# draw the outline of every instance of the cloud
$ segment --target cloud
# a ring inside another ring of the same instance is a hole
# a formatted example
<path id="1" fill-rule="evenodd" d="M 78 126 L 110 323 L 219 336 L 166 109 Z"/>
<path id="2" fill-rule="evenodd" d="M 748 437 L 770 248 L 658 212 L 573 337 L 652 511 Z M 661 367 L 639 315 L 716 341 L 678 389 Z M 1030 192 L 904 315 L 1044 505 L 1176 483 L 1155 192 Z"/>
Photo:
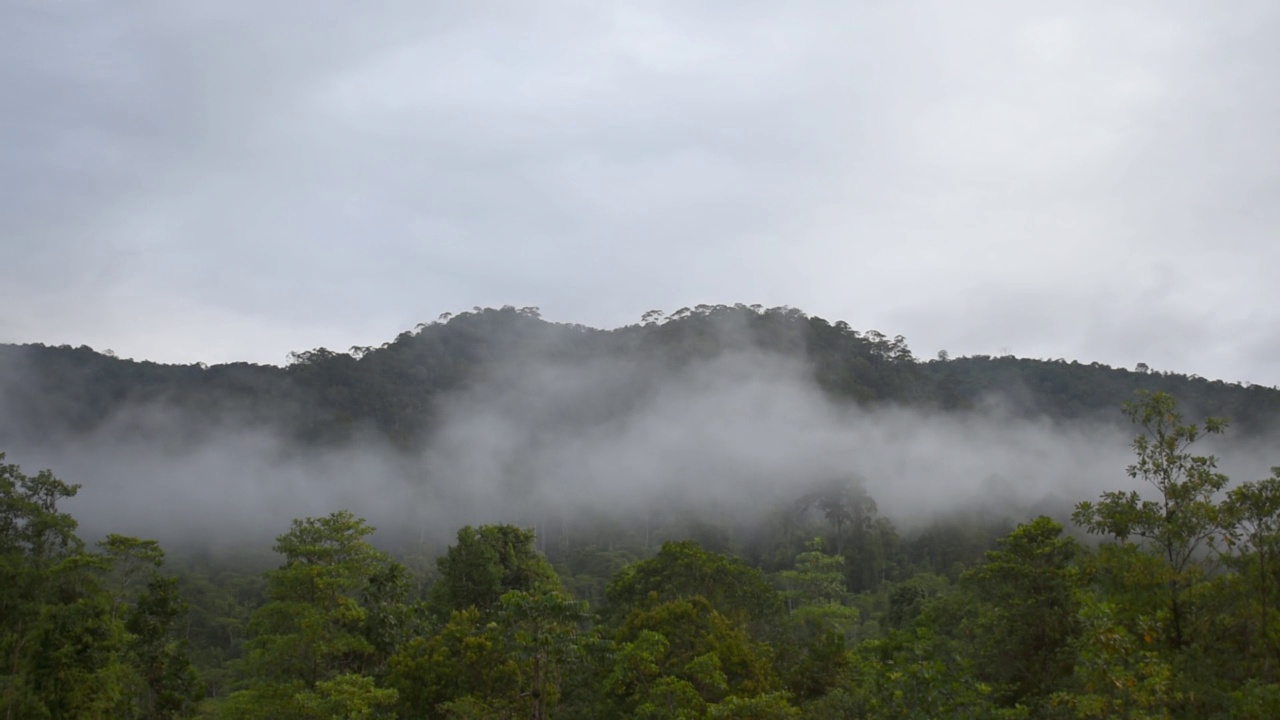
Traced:
<path id="1" fill-rule="evenodd" d="M 737 301 L 789 306 L 906 336 L 924 351 L 1015 352 L 1177 368 L 1213 377 L 1280 383 L 1280 369 L 1257 328 L 1274 321 L 1274 291 L 1266 270 L 1276 265 L 1280 143 L 1270 126 L 1280 102 L 1271 71 L 1280 59 L 1280 12 L 1269 2 L 1205 3 L 832 3 L 413 3 L 390 0 L 356 8 L 336 2 L 117 5 L 17 3 L 0 10 L 0 86 L 12 109 L 0 121 L 0 233 L 13 279 L 0 296 L 0 340 L 84 343 L 154 360 L 281 360 L 290 349 L 375 344 L 443 311 L 480 305 L 537 305 L 555 319 L 610 326 L 632 321 L 647 309 Z"/>

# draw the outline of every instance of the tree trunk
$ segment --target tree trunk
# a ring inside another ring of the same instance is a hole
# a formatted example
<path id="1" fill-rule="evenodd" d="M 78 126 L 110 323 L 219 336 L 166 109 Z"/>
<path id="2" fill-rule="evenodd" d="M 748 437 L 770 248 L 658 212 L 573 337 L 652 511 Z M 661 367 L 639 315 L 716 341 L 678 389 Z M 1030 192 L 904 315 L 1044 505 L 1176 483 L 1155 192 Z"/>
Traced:
<path id="1" fill-rule="evenodd" d="M 542 690 L 542 659 L 540 654 L 535 654 L 534 658 L 533 679 L 533 691 L 534 707 L 533 720 L 545 720 L 545 702 Z"/>

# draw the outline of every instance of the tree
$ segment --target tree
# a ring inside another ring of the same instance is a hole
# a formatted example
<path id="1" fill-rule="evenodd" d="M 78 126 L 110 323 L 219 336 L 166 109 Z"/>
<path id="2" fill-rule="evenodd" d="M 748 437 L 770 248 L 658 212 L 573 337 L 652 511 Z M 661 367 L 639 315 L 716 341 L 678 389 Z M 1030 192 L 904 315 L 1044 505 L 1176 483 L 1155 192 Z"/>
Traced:
<path id="1" fill-rule="evenodd" d="M 1075 594 L 1079 583 L 1073 563 L 1082 550 L 1076 541 L 1062 536 L 1062 526 L 1043 515 L 1032 522 L 1020 525 L 1008 536 L 1000 540 L 1000 549 L 987 552 L 985 562 L 961 576 L 961 585 L 973 593 L 978 604 L 976 616 L 969 620 L 963 634 L 973 652 L 980 677 L 996 684 L 1009 706 L 1018 703 L 1036 704 L 1049 696 L 1057 683 L 1071 674 L 1073 656 L 1071 644 L 1079 632 Z"/>
<path id="2" fill-rule="evenodd" d="M 138 717 L 150 720 L 164 720 L 189 716 L 195 702 L 203 693 L 205 689 L 187 654 L 187 640 L 176 637 L 175 622 L 189 611 L 187 603 L 178 595 L 176 579 L 153 576 L 126 614 L 125 627 L 129 634 L 128 654 L 141 675 L 142 686 L 137 703 L 139 710 Z"/>
<path id="3" fill-rule="evenodd" d="M 731 556 L 707 552 L 692 541 L 665 542 L 654 557 L 628 565 L 617 573 L 606 588 L 606 614 L 613 619 L 622 619 L 629 612 L 671 600 L 703 597 L 719 612 L 738 622 L 761 624 L 778 618 L 783 610 L 780 596 L 756 569 Z"/>
<path id="4" fill-rule="evenodd" d="M 0 631 L 0 690 L 4 717 L 86 717 L 171 718 L 187 713 L 202 689 L 181 642 L 174 637 L 174 621 L 185 612 L 185 605 L 177 598 L 172 580 L 157 575 L 165 554 L 156 542 L 113 534 L 99 544 L 102 554 L 89 554 L 77 534 L 75 518 L 57 508 L 61 500 L 75 496 L 78 486 L 61 482 L 47 470 L 29 477 L 15 465 L 0 464 Z"/>
<path id="5" fill-rule="evenodd" d="M 585 606 L 558 592 L 536 594 L 515 590 L 504 594 L 500 600 L 496 622 L 505 632 L 508 654 L 527 665 L 528 691 L 521 696 L 527 696 L 533 709 L 532 720 L 546 720 L 549 710 L 559 698 L 559 679 L 565 670 L 583 659 L 586 653 L 585 643 L 590 642 L 586 634 L 588 616 Z"/>
<path id="6" fill-rule="evenodd" d="M 1276 601 L 1276 560 L 1280 547 L 1280 467 L 1274 467 L 1270 477 L 1257 481 L 1244 483 L 1229 492 L 1223 511 L 1230 534 L 1230 542 L 1242 552 L 1237 562 L 1257 596 L 1259 613 L 1258 632 L 1263 648 L 1263 678 L 1273 681 L 1276 665 L 1280 660 L 1272 625 L 1273 606 Z"/>
<path id="7" fill-rule="evenodd" d="M 797 556 L 794 569 L 781 572 L 780 576 L 792 621 L 808 629 L 811 635 L 830 630 L 844 636 L 850 632 L 858 619 L 858 609 L 849 606 L 850 593 L 845 589 L 844 560 L 843 556 L 826 554 L 820 537 L 806 543 L 806 551 Z"/>
<path id="8" fill-rule="evenodd" d="M 1103 493 L 1098 503 L 1082 502 L 1075 509 L 1072 520 L 1091 533 L 1111 535 L 1122 542 L 1134 537 L 1165 561 L 1169 574 L 1167 598 L 1171 621 L 1173 643 L 1180 647 L 1186 640 L 1182 596 L 1192 579 L 1192 561 L 1203 545 L 1222 533 L 1222 516 L 1214 497 L 1228 482 L 1227 477 L 1216 470 L 1216 457 L 1192 455 L 1188 448 L 1205 434 L 1221 434 L 1226 428 L 1226 420 L 1210 417 L 1205 419 L 1203 427 L 1184 422 L 1173 396 L 1163 392 L 1140 392 L 1136 401 L 1126 403 L 1125 412 L 1131 421 L 1144 429 L 1132 443 L 1137 460 L 1127 468 L 1128 475 L 1148 483 L 1156 491 L 1156 499 L 1145 499 L 1136 491 L 1115 491 Z"/>
<path id="9" fill-rule="evenodd" d="M 1052 706 L 1069 711 L 1068 717 L 1099 720 L 1118 717 L 1134 718 L 1138 720 L 1165 720 L 1173 716 L 1172 711 L 1185 702 L 1187 693 L 1179 686 L 1172 666 L 1159 650 L 1152 638 L 1159 632 L 1148 622 L 1141 623 L 1136 632 L 1121 621 L 1115 606 L 1088 593 L 1082 593 L 1081 621 L 1083 633 L 1076 644 L 1077 656 L 1073 671 L 1074 690 L 1056 692 L 1051 699 Z"/>
<path id="10" fill-rule="evenodd" d="M 132 599 L 138 589 L 139 583 L 145 583 L 153 577 L 155 569 L 164 563 L 164 553 L 156 540 L 145 540 L 112 533 L 97 544 L 102 552 L 109 560 L 109 569 L 106 573 L 105 584 L 112 597 L 112 616 L 114 620 L 120 606 Z"/>
<path id="11" fill-rule="evenodd" d="M 773 671 L 768 645 L 752 640 L 743 626 L 718 611 L 702 596 L 694 596 L 665 602 L 631 612 L 614 637 L 616 650 L 614 669 L 604 684 L 617 702 L 620 717 L 702 717 L 711 705 L 733 696 L 752 697 L 777 690 L 778 680 Z"/>
<path id="12" fill-rule="evenodd" d="M 333 708 L 336 701 L 351 707 L 381 707 L 394 701 L 394 696 L 361 679 L 363 675 L 378 671 L 382 659 L 371 638 L 368 608 L 361 601 L 379 577 L 397 573 L 394 561 L 364 540 L 375 529 L 345 509 L 325 517 L 294 520 L 289 532 L 278 537 L 274 549 L 285 556 L 285 565 L 268 574 L 269 601 L 255 612 L 249 625 L 253 636 L 246 661 L 251 687 L 234 695 L 227 711 L 234 717 L 317 717 L 318 708 Z M 352 697 L 357 692 L 365 693 L 363 698 Z"/>
<path id="13" fill-rule="evenodd" d="M 111 619 L 110 602 L 97 584 L 98 573 L 108 568 L 104 559 L 84 553 L 84 544 L 76 534 L 76 519 L 57 508 L 60 502 L 75 495 L 80 486 L 62 482 L 47 469 L 29 477 L 17 465 L 0 462 L 0 663 L 0 704 L 6 720 L 24 717 L 74 717 L 80 714 L 106 714 L 117 708 L 124 668 L 119 658 L 124 645 L 124 629 Z"/>
<path id="14" fill-rule="evenodd" d="M 977 679 L 961 654 L 955 652 L 926 628 L 921 627 L 912 632 L 891 632 L 883 639 L 865 641 L 851 652 L 849 667 L 837 687 L 825 696 L 807 704 L 805 718 L 881 718 L 899 720 L 922 720 L 932 718 L 1027 718 L 1027 708 L 1001 708 L 993 700 L 991 687 Z"/>
<path id="15" fill-rule="evenodd" d="M 798 503 L 801 510 L 813 506 L 817 507 L 835 530 L 836 555 L 844 555 L 845 527 L 851 527 L 858 534 L 867 529 L 877 510 L 875 502 L 865 490 L 865 481 L 856 477 L 846 477 L 829 481 L 802 497 Z"/>
<path id="16" fill-rule="evenodd" d="M 485 614 L 495 610 L 501 597 L 506 593 L 515 590 L 538 594 L 559 590 L 560 582 L 553 568 L 534 548 L 534 532 L 509 525 L 487 525 L 477 528 L 468 525 L 457 532 L 457 540 L 437 562 L 441 577 L 433 590 L 432 600 L 439 614 L 475 607 Z"/>

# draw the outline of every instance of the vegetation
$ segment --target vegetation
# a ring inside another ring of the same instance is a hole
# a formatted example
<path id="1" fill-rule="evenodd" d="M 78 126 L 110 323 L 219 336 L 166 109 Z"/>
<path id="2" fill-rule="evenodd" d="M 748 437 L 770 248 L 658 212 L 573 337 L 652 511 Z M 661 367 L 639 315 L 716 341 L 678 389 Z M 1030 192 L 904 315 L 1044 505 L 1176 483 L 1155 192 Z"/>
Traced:
<path id="1" fill-rule="evenodd" d="M 435 427 L 439 398 L 473 385 L 494 367 L 517 357 L 520 362 L 619 359 L 661 371 L 728 352 L 748 350 L 806 360 L 817 383 L 834 399 L 868 404 L 891 403 L 946 410 L 970 408 L 996 393 L 1016 400 L 1015 411 L 1054 418 L 1107 417 L 1136 390 L 1170 392 L 1195 414 L 1215 413 L 1232 418 L 1238 433 L 1258 433 L 1280 410 L 1280 391 L 1271 388 L 1154 371 L 1142 363 L 1132 371 L 1076 362 L 981 356 L 919 360 L 904 339 L 806 315 L 796 309 L 737 305 L 646 313 L 641 323 L 608 331 L 543 321 L 536 308 L 477 309 L 424 324 L 378 347 L 353 347 L 344 353 L 322 348 L 292 354 L 287 367 L 235 363 L 223 365 L 165 365 L 121 359 L 88 348 L 0 345 L 0 387 L 0 398 L 19 425 L 0 429 L 0 437 L 27 439 L 89 432 L 109 421 L 131 422 L 124 410 L 145 404 L 192 410 L 211 424 L 283 426 L 295 439 L 327 444 L 376 434 L 406 448 L 424 440 Z M 629 396 L 623 387 L 616 402 L 626 402 L 647 388 L 640 383 Z"/>
<path id="2" fill-rule="evenodd" d="M 245 604 L 239 583 L 210 568 L 162 572 L 164 553 L 155 542 L 111 534 L 92 550 L 76 535 L 76 521 L 57 506 L 77 492 L 47 471 L 30 476 L 14 465 L 0 465 L 0 705 L 6 718 L 937 718 L 1153 718 L 1276 717 L 1280 707 L 1277 661 L 1280 585 L 1275 551 L 1280 537 L 1280 467 L 1269 478 L 1231 485 L 1212 457 L 1194 453 L 1201 434 L 1225 431 L 1226 421 L 1187 422 L 1170 394 L 1141 392 L 1125 409 L 1138 428 L 1129 474 L 1149 484 L 1147 493 L 1114 491 L 1077 505 L 1074 521 L 1101 544 L 1083 545 L 1048 517 L 1034 518 L 996 539 L 951 580 L 946 569 L 910 559 L 908 542 L 891 544 L 886 577 L 871 583 L 857 567 L 882 561 L 864 550 L 873 536 L 856 528 L 893 532 L 857 480 L 833 482 L 796 498 L 786 508 L 805 532 L 786 568 L 768 572 L 733 554 L 708 551 L 692 540 L 671 540 L 611 573 L 598 608 L 572 595 L 552 561 L 616 553 L 588 539 L 544 556 L 530 530 L 502 525 L 461 528 L 426 590 L 401 563 L 369 543 L 373 528 L 346 511 L 294 521 L 273 547 L 281 561 Z M 206 629 L 231 626 L 229 646 Z"/>
<path id="3" fill-rule="evenodd" d="M 208 422 L 283 427 L 306 448 L 378 434 L 409 450 L 432 429 L 439 397 L 470 387 L 505 359 L 621 359 L 654 373 L 735 350 L 802 356 L 827 395 L 848 402 L 906 404 L 942 412 L 973 406 L 992 391 L 1018 389 L 1021 412 L 1085 417 L 1122 404 L 1136 431 L 1129 474 L 1140 486 L 1079 499 L 1070 522 L 972 513 L 905 530 L 883 516 L 863 479 L 850 474 L 777 495 L 767 507 L 733 508 L 685 521 L 652 524 L 646 510 L 585 517 L 535 530 L 508 525 L 451 528 L 456 540 L 438 557 L 427 542 L 390 552 L 374 544 L 375 529 L 348 511 L 298 519 L 279 530 L 271 569 L 236 554 L 168 558 L 157 542 L 114 534 L 89 545 L 62 504 L 79 490 L 46 470 L 30 476 L 0 456 L 0 715 L 11 718 L 940 718 L 1273 718 L 1280 713 L 1280 467 L 1263 479 L 1234 483 L 1203 450 L 1202 438 L 1228 431 L 1225 419 L 1188 420 L 1206 410 L 1233 417 L 1232 431 L 1258 434 L 1280 405 L 1274 390 L 1140 370 L 1007 358 L 915 359 L 904 341 L 791 311 L 734 306 L 647 315 L 641 324 L 608 332 L 543 322 L 532 308 L 475 311 L 420 327 L 379 348 L 301 352 L 290 366 L 166 366 L 122 360 L 86 349 L 0 346 L 10 383 L 2 389 L 11 414 L 25 421 L 0 437 L 75 436 L 127 418 L 122 409 L 148 403 L 198 410 Z M 608 399 L 619 404 L 647 390 L 642 382 Z"/>

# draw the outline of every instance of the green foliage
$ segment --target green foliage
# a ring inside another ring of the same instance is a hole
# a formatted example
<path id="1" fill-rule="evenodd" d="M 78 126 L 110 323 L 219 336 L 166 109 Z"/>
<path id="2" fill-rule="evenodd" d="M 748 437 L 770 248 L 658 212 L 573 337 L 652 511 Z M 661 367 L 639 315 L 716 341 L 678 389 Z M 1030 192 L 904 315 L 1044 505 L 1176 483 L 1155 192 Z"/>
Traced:
<path id="1" fill-rule="evenodd" d="M 367 542 L 373 528 L 347 511 L 295 521 L 274 545 L 284 562 L 260 578 L 252 561 L 188 561 L 178 578 L 162 576 L 164 553 L 155 541 L 110 534 L 91 552 L 76 534 L 76 521 L 57 506 L 77 490 L 46 472 L 27 477 L 14 465 L 0 465 L 0 709 L 7 718 L 464 718 L 604 719 L 617 718 L 1270 718 L 1279 713 L 1280 474 L 1230 487 L 1212 457 L 1192 454 L 1193 443 L 1226 427 L 1221 420 L 1186 425 L 1171 397 L 1151 392 L 1126 407 L 1130 419 L 1142 426 L 1129 475 L 1150 485 L 1147 493 L 1112 492 L 1077 507 L 1075 518 L 1086 531 L 1115 539 L 1088 552 L 1046 516 L 1019 525 L 974 514 L 940 519 L 899 537 L 859 482 L 834 482 L 761 510 L 756 526 L 725 515 L 651 526 L 652 516 L 564 521 L 550 552 L 572 581 L 563 585 L 530 531 L 506 525 L 465 527 L 431 572 L 416 574 Z M 688 313 L 629 337 L 638 353 L 655 337 L 690 358 L 721 349 L 684 323 L 706 321 L 713 311 Z M 750 331 L 781 348 L 797 340 L 778 330 L 795 321 L 833 344 L 861 342 L 852 332 L 786 313 L 760 318 Z M 295 377 L 342 380 L 379 350 L 343 360 L 332 353 L 304 353 L 291 370 Z M 889 379 L 894 364 L 916 363 L 900 341 L 870 335 L 865 346 Z M 727 552 L 712 552 L 692 540 L 668 542 L 647 558 L 649 538 L 694 530 Z M 540 320 L 519 312 L 487 319 L 534 332 Z M 600 616 L 564 588 L 604 599 Z M 409 551 L 420 569 L 431 555 L 424 544 Z M 408 599 L 434 579 L 426 605 Z"/>
<path id="2" fill-rule="evenodd" d="M 704 598 L 672 600 L 646 610 L 635 610 L 617 633 L 614 666 L 605 681 L 616 715 L 628 717 L 730 717 L 735 710 L 749 713 L 741 717 L 788 717 L 789 706 L 785 694 L 777 691 L 767 646 L 751 641 L 744 630 L 712 608 Z"/>
<path id="3" fill-rule="evenodd" d="M 1140 619 L 1134 629 L 1122 622 L 1114 606 L 1086 594 L 1081 595 L 1081 620 L 1084 627 L 1077 649 L 1072 691 L 1056 693 L 1052 700 L 1055 706 L 1070 710 L 1070 717 L 1097 718 L 1130 717 L 1144 720 L 1171 717 L 1187 698 L 1176 681 L 1173 665 L 1159 650 L 1159 625 L 1149 619 Z"/>
<path id="4" fill-rule="evenodd" d="M 559 590 L 559 580 L 553 568 L 534 548 L 533 531 L 508 525 L 487 525 L 477 528 L 466 526 L 458 531 L 456 543 L 437 562 L 441 577 L 433 590 L 432 602 L 439 612 L 459 611 L 474 607 L 485 613 L 495 610 L 502 595 L 513 590 L 539 594 Z"/>
<path id="5" fill-rule="evenodd" d="M 172 626 L 186 609 L 172 593 L 172 584 L 154 573 L 164 558 L 156 542 L 111 534 L 101 545 L 105 554 L 88 554 L 76 533 L 77 521 L 57 508 L 60 502 L 75 495 L 78 487 L 60 481 L 47 470 L 30 477 L 13 464 L 0 464 L 0 631 L 0 708 L 7 718 L 76 718 L 83 717 L 174 718 L 187 713 L 202 690 Z"/>
<path id="6" fill-rule="evenodd" d="M 1156 499 L 1145 499 L 1135 491 L 1104 493 L 1098 503 L 1081 502 L 1073 514 L 1073 520 L 1091 533 L 1112 535 L 1122 542 L 1134 536 L 1164 559 L 1172 573 L 1169 590 L 1173 642 L 1180 644 L 1185 641 L 1182 593 L 1197 575 L 1191 561 L 1204 544 L 1223 534 L 1223 518 L 1215 497 L 1227 484 L 1228 478 L 1216 470 L 1216 457 L 1193 455 L 1188 448 L 1204 434 L 1198 425 L 1183 423 L 1174 398 L 1166 393 L 1150 393 L 1125 406 L 1127 416 L 1145 430 L 1132 442 L 1138 460 L 1126 469 L 1131 478 L 1139 478 L 1151 485 L 1157 494 Z M 1226 421 L 1212 417 L 1205 420 L 1203 432 L 1217 434 L 1225 431 Z"/>
<path id="7" fill-rule="evenodd" d="M 826 555 L 822 539 L 815 539 L 806 544 L 807 551 L 797 556 L 794 570 L 781 572 L 779 576 L 784 588 L 783 596 L 786 600 L 792 621 L 803 628 L 810 635 L 833 631 L 844 637 L 851 633 L 859 618 L 858 609 L 847 604 L 851 601 L 850 593 L 845 590 L 844 557 Z"/>
<path id="8" fill-rule="evenodd" d="M 139 717 L 161 719 L 188 717 L 195 704 L 204 693 L 205 688 L 187 654 L 187 641 L 176 636 L 176 624 L 188 612 L 188 604 L 178 595 L 176 579 L 153 576 L 127 613 L 125 628 L 129 636 L 128 656 L 139 671 L 142 684 L 138 689 Z"/>
<path id="9" fill-rule="evenodd" d="M 586 632 L 589 619 L 586 607 L 557 592 L 534 594 L 514 589 L 501 597 L 495 622 L 505 633 L 507 654 L 523 662 L 527 669 L 527 693 L 533 707 L 532 718 L 543 720 L 560 697 L 559 678 L 587 659 L 590 644 L 594 644 L 595 638 Z"/>
<path id="10" fill-rule="evenodd" d="M 1074 540 L 1062 537 L 1063 526 L 1044 516 L 1019 527 L 1000 542 L 1000 550 L 988 552 L 985 562 L 962 575 L 961 586 L 973 595 L 974 604 L 960 631 L 966 641 L 979 678 L 993 686 L 996 698 L 1006 705 L 1038 706 L 1071 671 L 1074 658 L 1071 645 L 1078 633 L 1076 590 L 1080 582 L 1074 563 L 1082 550 Z"/>
<path id="11" fill-rule="evenodd" d="M 1234 558 L 1233 565 L 1240 570 L 1248 587 L 1252 589 L 1256 603 L 1256 634 L 1262 649 L 1263 660 L 1261 674 L 1264 679 L 1273 682 L 1280 665 L 1280 643 L 1277 639 L 1278 634 L 1276 605 L 1280 595 L 1277 573 L 1278 557 L 1280 553 L 1280 467 L 1275 467 L 1270 477 L 1257 481 L 1243 483 L 1230 491 L 1222 508 L 1225 524 L 1229 529 L 1226 542 L 1241 553 Z"/>
<path id="12" fill-rule="evenodd" d="M 478 609 L 472 606 L 453 613 L 445 625 L 430 635 L 415 637 L 390 659 L 387 686 L 398 691 L 398 710 L 401 717 L 428 718 L 456 716 L 467 717 L 463 710 L 483 704 L 492 708 L 494 702 L 514 708 L 518 705 L 523 675 L 520 661 L 508 654 L 503 629 L 495 623 L 483 622 Z M 445 712 L 445 706 L 454 704 L 450 714 Z M 495 712 L 493 717 L 503 717 Z"/>
<path id="13" fill-rule="evenodd" d="M 301 716 L 318 720 L 370 720 L 393 717 L 390 710 L 397 700 L 396 690 L 377 687 L 373 678 L 355 673 L 347 673 L 316 683 L 314 689 L 301 692 L 295 697 Z"/>
<path id="14" fill-rule="evenodd" d="M 744 627 L 719 612 L 706 600 L 699 596 L 692 598 L 673 600 L 632 612 L 617 632 L 615 640 L 621 644 L 633 641 L 646 631 L 656 633 L 666 640 L 665 650 L 660 657 L 657 668 L 665 675 L 674 674 L 694 683 L 706 700 L 718 699 L 724 691 L 755 693 L 775 689 L 776 679 L 773 674 L 769 650 L 766 645 L 752 640 Z M 715 672 L 710 672 L 706 665 L 708 655 L 715 657 Z"/>
<path id="15" fill-rule="evenodd" d="M 706 551 L 691 541 L 665 542 L 654 557 L 630 565 L 618 572 L 606 590 L 607 613 L 610 617 L 620 618 L 630 611 L 677 599 L 703 598 L 720 613 L 741 622 L 762 623 L 772 621 L 781 615 L 783 608 L 780 596 L 759 571 L 732 557 Z"/>
<path id="16" fill-rule="evenodd" d="M 286 368 L 246 363 L 171 365 L 120 359 L 80 346 L 0 345 L 0 366 L 20 369 L 25 382 L 0 389 L 30 439 L 95 431 L 127 406 L 159 401 L 193 411 L 213 424 L 229 421 L 245 426 L 269 428 L 315 444 L 342 442 L 371 431 L 400 446 L 413 445 L 436 427 L 436 399 L 469 387 L 491 361 L 518 358 L 522 360 L 642 358 L 669 367 L 743 348 L 804 359 L 813 369 L 814 378 L 831 398 L 866 403 L 898 403 L 952 410 L 971 409 L 985 397 L 1017 389 L 1025 412 L 1059 418 L 1086 418 L 1111 409 L 1138 389 L 1173 393 L 1195 408 L 1217 408 L 1248 430 L 1263 430 L 1280 409 L 1280 393 L 1273 388 L 1150 371 L 1135 372 L 1094 363 L 979 356 L 919 362 L 903 337 L 853 330 L 848 323 L 809 316 L 795 308 L 738 305 L 685 308 L 610 331 L 544 321 L 534 308 L 478 308 L 425 323 L 376 347 L 356 347 L 344 352 L 320 348 L 293 353 Z"/>
<path id="17" fill-rule="evenodd" d="M 783 692 L 773 692 L 751 697 L 730 696 L 720 703 L 709 707 L 708 718 L 715 720 L 783 720 L 800 717 L 799 709 L 790 704 L 788 695 Z"/>
<path id="18" fill-rule="evenodd" d="M 854 651 L 843 684 L 827 695 L 806 705 L 804 716 L 816 718 L 858 718 L 865 717 L 922 720 L 930 718 L 1026 718 L 1027 708 L 1002 708 L 996 703 L 990 686 L 977 680 L 963 658 L 944 640 L 923 628 L 912 633 L 892 632 L 885 639 L 865 642 Z"/>
<path id="19" fill-rule="evenodd" d="M 364 540 L 374 529 L 346 510 L 325 517 L 294 520 L 289 532 L 277 538 L 275 550 L 285 556 L 285 565 L 268 574 L 269 601 L 255 612 L 250 623 L 251 638 L 244 666 L 248 686 L 226 710 L 232 717 L 321 717 L 338 703 L 351 701 L 353 709 L 368 707 L 368 712 L 394 701 L 394 696 L 375 689 L 356 695 L 354 690 L 364 686 L 355 676 L 380 673 L 392 648 L 378 646 L 374 641 L 385 640 L 385 623 L 370 615 L 369 596 L 380 596 L 380 607 L 396 600 L 378 595 L 387 591 L 384 582 L 401 574 L 398 564 Z"/>
<path id="20" fill-rule="evenodd" d="M 1265 682 L 1254 679 L 1247 682 L 1239 689 L 1231 693 L 1230 717 L 1240 720 L 1272 720 L 1280 715 L 1280 685 Z"/>

